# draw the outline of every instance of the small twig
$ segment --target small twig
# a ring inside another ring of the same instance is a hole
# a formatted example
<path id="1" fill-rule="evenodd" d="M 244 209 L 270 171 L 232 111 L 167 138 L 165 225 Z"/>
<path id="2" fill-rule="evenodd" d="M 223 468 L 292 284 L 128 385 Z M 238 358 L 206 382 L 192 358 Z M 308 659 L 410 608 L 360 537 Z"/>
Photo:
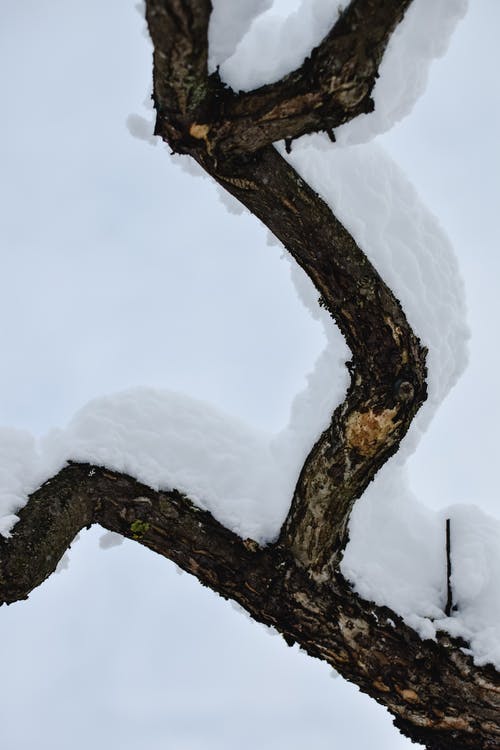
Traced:
<path id="1" fill-rule="evenodd" d="M 292 144 L 293 140 L 291 137 L 287 137 L 283 140 L 285 140 L 285 149 L 287 154 L 290 154 L 292 150 Z"/>
<path id="2" fill-rule="evenodd" d="M 445 609 L 445 613 L 448 618 L 451 614 L 453 606 L 452 596 L 451 579 L 452 570 L 451 561 L 451 548 L 450 525 L 451 523 L 449 517 L 446 521 L 446 549 L 447 571 L 447 599 Z"/>

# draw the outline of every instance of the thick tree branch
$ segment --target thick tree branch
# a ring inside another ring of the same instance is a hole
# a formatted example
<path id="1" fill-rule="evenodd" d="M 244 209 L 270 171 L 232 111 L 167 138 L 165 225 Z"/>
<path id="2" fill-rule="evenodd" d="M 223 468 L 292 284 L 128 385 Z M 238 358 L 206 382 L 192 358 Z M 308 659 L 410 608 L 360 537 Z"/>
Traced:
<path id="1" fill-rule="evenodd" d="M 492 667 L 476 668 L 458 643 L 446 637 L 424 642 L 392 612 L 356 597 L 337 570 L 347 538 L 347 524 L 353 503 L 400 442 L 426 395 L 425 350 L 411 330 L 399 303 L 340 221 L 268 143 L 277 138 L 330 128 L 370 108 L 370 94 L 388 38 L 411 0 L 354 0 L 307 63 L 278 83 L 241 96 L 225 90 L 216 76 L 207 77 L 207 29 L 211 6 L 209 0 L 147 0 L 147 18 L 154 45 L 154 98 L 157 111 L 156 131 L 176 150 L 189 154 L 216 180 L 268 226 L 308 274 L 346 338 L 352 352 L 350 389 L 303 467 L 288 517 L 277 543 L 263 548 L 230 532 L 176 491 L 156 492 L 127 476 L 88 465 L 70 464 L 31 496 L 10 539 L 0 539 L 0 604 L 23 599 L 50 574 L 79 529 L 96 523 L 136 541 L 171 559 L 214 590 L 239 602 L 257 620 L 276 627 L 290 644 L 296 641 L 310 654 L 326 661 L 391 711 L 402 732 L 434 750 L 493 750 L 500 747 L 500 676 Z"/>

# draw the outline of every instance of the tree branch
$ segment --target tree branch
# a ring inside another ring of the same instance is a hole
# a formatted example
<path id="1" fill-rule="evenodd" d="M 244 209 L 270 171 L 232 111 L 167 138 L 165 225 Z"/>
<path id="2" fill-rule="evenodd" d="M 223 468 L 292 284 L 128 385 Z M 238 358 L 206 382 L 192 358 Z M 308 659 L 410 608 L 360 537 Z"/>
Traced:
<path id="1" fill-rule="evenodd" d="M 276 85 L 238 96 L 224 88 L 216 76 L 207 77 L 207 29 L 211 6 L 209 0 L 147 0 L 147 18 L 154 45 L 154 98 L 157 111 L 156 129 L 174 150 L 190 154 L 216 180 L 268 226 L 308 274 L 346 338 L 352 353 L 350 389 L 303 467 L 288 517 L 276 544 L 263 548 L 254 541 L 241 539 L 176 491 L 156 492 L 128 476 L 89 465 L 70 464 L 30 496 L 10 539 L 0 539 L 0 604 L 23 599 L 50 574 L 79 529 L 96 522 L 171 559 L 215 591 L 240 603 L 257 620 L 277 628 L 289 643 L 298 642 L 310 655 L 323 659 L 392 712 L 402 733 L 434 750 L 494 750 L 500 746 L 500 675 L 491 667 L 477 668 L 461 649 L 462 643 L 441 635 L 437 642 L 423 641 L 394 613 L 356 597 L 337 569 L 347 537 L 347 524 L 353 503 L 400 442 L 426 395 L 425 350 L 410 328 L 399 303 L 347 231 L 321 200 L 269 144 L 272 139 L 332 127 L 370 108 L 370 93 L 387 40 L 411 0 L 354 0 L 306 64 Z"/>
<path id="2" fill-rule="evenodd" d="M 338 20 L 319 46 L 315 48 L 300 67 L 277 82 L 252 91 L 236 94 L 221 84 L 218 73 L 204 81 L 203 87 L 211 86 L 210 101 L 197 101 L 198 106 L 181 108 L 183 116 L 189 113 L 206 140 L 212 153 L 218 156 L 253 152 L 282 139 L 292 139 L 308 133 L 324 130 L 328 132 L 359 115 L 371 112 L 374 106 L 371 94 L 377 78 L 379 66 L 392 32 L 402 19 L 412 0 L 353 0 L 339 16 Z M 167 139 L 174 150 L 184 151 L 182 132 L 172 133 L 172 110 L 159 107 L 156 133 Z M 164 35 L 158 35 L 152 14 L 147 13 L 155 50 L 161 49 L 156 42 L 164 43 Z M 155 79 L 169 80 L 159 72 L 169 66 L 163 55 L 161 61 L 155 51 Z M 205 12 L 207 3 L 203 1 L 181 3 L 181 5 L 201 7 Z M 158 89 L 155 101 L 165 104 L 165 92 Z M 192 35 L 189 40 L 195 50 L 200 41 L 199 36 Z M 169 37 L 181 39 L 186 44 L 186 35 L 179 29 L 178 35 Z M 185 89 L 187 80 L 185 76 L 180 88 Z M 157 0 L 147 6 L 159 5 Z M 200 62 L 207 58 L 202 54 Z"/>

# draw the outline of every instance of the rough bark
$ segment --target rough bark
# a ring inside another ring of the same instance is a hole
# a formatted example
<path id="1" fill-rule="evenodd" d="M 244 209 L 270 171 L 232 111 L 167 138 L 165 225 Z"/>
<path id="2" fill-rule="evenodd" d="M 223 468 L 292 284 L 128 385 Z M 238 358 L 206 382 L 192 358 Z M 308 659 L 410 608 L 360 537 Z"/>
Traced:
<path id="1" fill-rule="evenodd" d="M 352 506 L 379 469 L 395 451 L 426 395 L 425 350 L 409 326 L 399 303 L 347 231 L 328 208 L 271 146 L 272 140 L 333 127 L 371 108 L 370 94 L 387 41 L 411 0 L 355 0 L 301 68 L 273 85 L 240 95 L 226 89 L 216 75 L 207 76 L 207 27 L 212 4 L 207 0 L 147 0 L 147 18 L 154 45 L 154 100 L 157 113 L 156 131 L 176 151 L 190 155 L 216 180 L 270 228 L 312 279 L 324 304 L 335 319 L 351 348 L 351 383 L 345 399 L 304 464 L 287 519 L 277 542 L 262 549 L 254 540 L 242 540 L 176 491 L 156 492 L 129 477 L 97 467 L 71 463 L 31 496 L 10 539 L 0 539 L 0 604 L 23 599 L 49 575 L 79 529 L 96 523 L 134 540 L 171 559 L 221 595 L 238 601 L 255 619 L 278 629 L 289 643 L 298 642 L 310 655 L 323 659 L 390 710 L 402 733 L 434 750 L 500 747 L 500 677 L 492 667 L 476 668 L 459 643 L 445 636 L 425 643 L 392 612 L 356 597 L 337 569 L 347 538 L 347 526 Z"/>

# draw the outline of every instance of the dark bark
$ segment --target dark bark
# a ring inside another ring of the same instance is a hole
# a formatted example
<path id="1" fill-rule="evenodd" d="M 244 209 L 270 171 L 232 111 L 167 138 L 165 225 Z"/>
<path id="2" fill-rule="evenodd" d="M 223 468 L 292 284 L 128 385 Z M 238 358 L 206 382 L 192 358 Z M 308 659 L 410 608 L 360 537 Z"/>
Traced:
<path id="1" fill-rule="evenodd" d="M 425 350 L 409 326 L 399 303 L 347 231 L 329 209 L 269 144 L 274 140 L 320 129 L 329 129 L 370 108 L 370 94 L 387 41 L 411 0 L 354 0 L 304 66 L 277 83 L 246 94 L 234 94 L 207 72 L 207 26 L 211 9 L 209 0 L 147 0 L 147 18 L 154 45 L 154 99 L 157 112 L 156 130 L 175 151 L 189 154 L 216 180 L 271 229 L 308 274 L 345 337 L 352 352 L 351 383 L 345 399 L 304 464 L 279 541 L 262 549 L 254 540 L 242 540 L 177 492 L 156 492 L 127 476 L 96 467 L 71 463 L 30 497 L 9 540 L 0 539 L 0 604 L 24 598 L 50 574 L 80 528 L 96 523 L 136 541 L 171 559 L 221 595 L 238 601 L 255 619 L 277 628 L 289 643 L 297 642 L 310 654 L 326 661 L 392 712 L 402 733 L 432 749 L 500 748 L 500 675 L 491 667 L 477 668 L 461 649 L 462 644 L 445 636 L 425 643 L 392 612 L 356 597 L 337 569 L 347 540 L 347 526 L 352 506 L 385 461 L 396 451 L 426 395 Z"/>

